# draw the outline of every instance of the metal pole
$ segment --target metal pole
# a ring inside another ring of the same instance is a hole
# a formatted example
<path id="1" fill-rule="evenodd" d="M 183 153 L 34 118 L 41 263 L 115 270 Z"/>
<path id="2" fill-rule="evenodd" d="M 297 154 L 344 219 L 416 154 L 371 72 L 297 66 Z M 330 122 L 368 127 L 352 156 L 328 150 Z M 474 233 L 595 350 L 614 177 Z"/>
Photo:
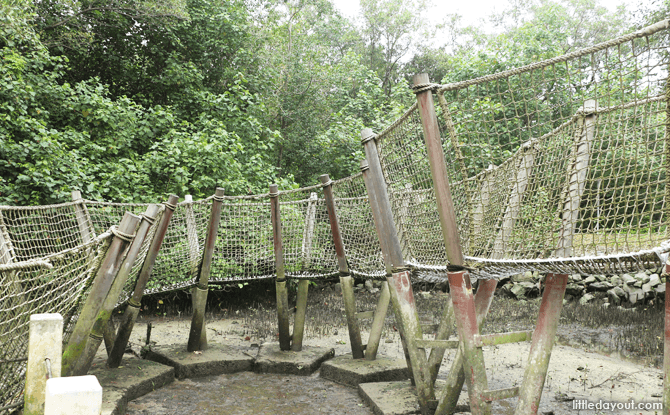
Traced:
<path id="1" fill-rule="evenodd" d="M 278 195 L 278 185 L 272 184 L 269 188 L 271 200 L 271 216 L 273 231 L 273 239 L 276 269 L 276 294 L 277 302 L 278 322 L 279 342 L 281 350 L 286 351 L 290 350 L 290 345 L 291 341 L 289 323 L 288 298 L 284 262 L 280 210 Z"/>
<path id="2" fill-rule="evenodd" d="M 115 235 L 96 276 L 66 347 L 63 352 L 62 369 L 64 376 L 72 376 L 74 367 L 84 350 L 90 331 L 117 274 L 123 258 L 123 254 L 128 246 L 130 241 Z M 134 232 L 141 217 L 125 212 L 118 229 L 120 235 L 130 235 Z"/>
<path id="3" fill-rule="evenodd" d="M 155 205 L 150 205 L 146 210 L 145 215 L 140 223 L 127 254 L 111 287 L 104 301 L 92 327 L 82 355 L 72 366 L 71 373 L 76 376 L 82 376 L 86 374 L 90 368 L 92 362 L 103 339 L 105 329 L 111 318 L 112 312 L 124 287 L 128 277 L 150 227 L 153 219 L 159 211 L 159 206 Z"/>
<path id="4" fill-rule="evenodd" d="M 192 352 L 201 350 L 207 347 L 205 320 L 206 303 L 208 290 L 208 283 L 213 255 L 220 222 L 224 193 L 224 189 L 220 187 L 216 189 L 212 204 L 210 219 L 205 243 L 202 263 L 200 269 L 200 273 L 197 286 L 192 288 L 193 314 L 187 347 L 187 351 Z"/>
<path id="5" fill-rule="evenodd" d="M 359 323 L 356 313 L 357 312 L 353 288 L 353 279 L 350 275 L 340 228 L 336 210 L 332 187 L 332 182 L 327 174 L 320 175 L 320 179 L 324 186 L 323 188 L 325 201 L 335 250 L 337 259 L 340 282 L 342 287 L 342 293 L 352 352 L 353 359 L 359 359 L 364 357 Z"/>
<path id="6" fill-rule="evenodd" d="M 145 287 L 149 279 L 159 251 L 167 231 L 169 223 L 176 207 L 178 196 L 174 195 L 170 195 L 167 202 L 163 203 L 166 207 L 162 215 L 149 248 L 133 292 L 132 296 L 129 300 L 117 333 L 114 344 L 108 358 L 107 365 L 111 368 L 118 368 L 120 364 L 139 312 Z"/>
<path id="7" fill-rule="evenodd" d="M 431 377 L 428 368 L 425 350 L 417 347 L 416 340 L 423 337 L 410 280 L 410 272 L 406 269 L 401 247 L 395 225 L 377 148 L 372 130 L 365 128 L 362 132 L 362 139 L 368 164 L 368 179 L 366 183 L 370 185 L 368 193 L 374 193 L 378 211 L 375 222 L 379 219 L 381 231 L 380 240 L 386 239 L 386 246 L 390 263 L 392 267 L 392 275 L 386 279 L 389 285 L 391 300 L 396 318 L 401 324 L 411 363 L 411 368 L 416 386 L 417 395 L 422 413 L 426 414 L 431 412 L 428 401 L 434 399 L 433 385 L 430 381 Z"/>
<path id="8" fill-rule="evenodd" d="M 519 390 L 519 400 L 514 415 L 537 415 L 543 387 L 545 382 L 552 349 L 557 328 L 568 278 L 568 274 L 547 274 L 545 281 L 545 287 L 535 330 L 533 334 L 530 352 L 522 384 Z"/>

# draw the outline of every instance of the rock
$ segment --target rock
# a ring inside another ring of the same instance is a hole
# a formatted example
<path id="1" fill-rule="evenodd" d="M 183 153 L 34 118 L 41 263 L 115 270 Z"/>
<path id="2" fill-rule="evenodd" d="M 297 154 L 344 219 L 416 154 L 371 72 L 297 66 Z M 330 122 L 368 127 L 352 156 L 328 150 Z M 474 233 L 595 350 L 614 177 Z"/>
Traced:
<path id="1" fill-rule="evenodd" d="M 658 294 L 664 294 L 666 290 L 666 285 L 664 284 L 658 285 L 660 286 L 655 287 L 655 292 Z"/>
<path id="2" fill-rule="evenodd" d="M 619 276 L 615 275 L 611 277 L 610 282 L 613 286 L 619 286 L 622 284 L 622 280 Z"/>
<path id="3" fill-rule="evenodd" d="M 645 295 L 642 289 L 632 289 L 629 293 L 629 302 L 632 304 L 636 304 L 638 300 L 639 301 L 643 301 Z"/>
<path id="4" fill-rule="evenodd" d="M 512 281 L 515 282 L 529 282 L 533 281 L 534 277 L 532 272 L 531 271 L 527 271 L 521 274 L 517 274 L 512 276 Z"/>
<path id="5" fill-rule="evenodd" d="M 569 281 L 577 282 L 582 281 L 582 276 L 579 274 L 573 274 L 569 276 Z"/>
<path id="6" fill-rule="evenodd" d="M 587 285 L 590 284 L 595 283 L 597 280 L 595 276 L 590 276 L 583 280 L 583 283 Z"/>
<path id="7" fill-rule="evenodd" d="M 524 285 L 528 283 L 517 283 L 512 286 L 510 291 L 514 296 L 515 297 L 520 300 L 525 298 L 530 288 Z"/>
<path id="8" fill-rule="evenodd" d="M 608 279 L 603 275 L 594 275 L 595 278 L 600 282 L 606 281 Z"/>
<path id="9" fill-rule="evenodd" d="M 588 303 L 594 299 L 595 297 L 591 294 L 585 294 L 585 295 L 581 297 L 579 301 L 580 305 L 584 305 Z"/>
<path id="10" fill-rule="evenodd" d="M 373 288 L 368 291 L 372 294 L 375 294 L 381 290 L 378 288 Z"/>
<path id="11" fill-rule="evenodd" d="M 641 273 L 637 273 L 634 277 L 636 280 L 642 284 L 645 284 L 649 282 L 650 281 L 650 277 L 644 272 L 639 272 Z"/>
<path id="12" fill-rule="evenodd" d="M 366 289 L 369 291 L 370 291 L 374 288 L 375 288 L 372 280 L 366 280 L 364 284 Z"/>
<path id="13" fill-rule="evenodd" d="M 608 282 L 604 281 L 605 282 L 596 282 L 588 286 L 590 292 L 594 290 L 597 291 L 603 291 L 603 292 L 607 291 L 612 288 L 613 288 L 613 285 Z"/>
<path id="14" fill-rule="evenodd" d="M 342 287 L 341 283 L 337 282 L 339 283 L 334 284 L 333 287 L 334 291 L 337 293 L 341 293 L 342 291 Z"/>
<path id="15" fill-rule="evenodd" d="M 625 285 L 633 285 L 636 281 L 635 277 L 634 279 L 630 274 L 622 274 L 621 277 L 622 280 Z"/>
<path id="16" fill-rule="evenodd" d="M 584 291 L 584 287 L 580 285 L 573 283 L 567 285 L 566 290 L 566 294 L 571 295 L 575 297 L 579 297 Z"/>
<path id="17" fill-rule="evenodd" d="M 615 289 L 611 289 L 607 291 L 607 293 L 608 299 L 610 304 L 618 305 L 621 303 L 621 299 L 617 293 L 616 294 Z M 620 287 L 615 287 L 618 288 Z"/>
<path id="18" fill-rule="evenodd" d="M 608 302 L 606 302 L 602 304 L 602 307 L 607 309 L 608 307 L 609 309 L 610 303 Z"/>
<path id="19" fill-rule="evenodd" d="M 618 287 L 614 287 L 611 291 L 613 291 L 617 296 L 621 298 L 625 298 L 627 295 L 626 291 L 620 287 L 616 286 Z"/>
<path id="20" fill-rule="evenodd" d="M 650 275 L 650 279 L 648 283 L 649 284 L 653 287 L 655 287 L 661 284 L 660 275 L 655 273 Z"/>

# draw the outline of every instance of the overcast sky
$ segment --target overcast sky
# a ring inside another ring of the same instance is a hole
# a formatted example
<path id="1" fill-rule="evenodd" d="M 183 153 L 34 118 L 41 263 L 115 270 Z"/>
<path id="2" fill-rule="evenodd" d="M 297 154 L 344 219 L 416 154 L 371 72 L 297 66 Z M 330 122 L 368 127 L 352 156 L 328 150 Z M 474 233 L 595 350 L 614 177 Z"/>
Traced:
<path id="1" fill-rule="evenodd" d="M 508 3 L 504 0 L 468 0 L 456 1 L 432 0 L 433 6 L 429 9 L 428 16 L 431 16 L 435 22 L 442 20 L 443 17 L 450 13 L 457 13 L 463 16 L 463 26 L 474 24 L 479 20 L 486 17 L 495 11 L 501 11 Z M 359 8 L 359 0 L 334 0 L 335 5 L 348 17 L 354 17 L 358 14 Z M 601 4 L 613 10 L 620 4 L 626 4 L 630 9 L 635 10 L 642 4 L 647 4 L 652 0 L 600 0 Z"/>

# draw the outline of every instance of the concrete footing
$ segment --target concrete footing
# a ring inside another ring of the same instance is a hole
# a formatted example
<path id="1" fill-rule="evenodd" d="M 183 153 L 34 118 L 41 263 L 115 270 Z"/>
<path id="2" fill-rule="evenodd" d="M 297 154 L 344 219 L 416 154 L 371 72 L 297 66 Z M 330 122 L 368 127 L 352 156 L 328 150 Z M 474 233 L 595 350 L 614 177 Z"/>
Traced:
<path id="1" fill-rule="evenodd" d="M 123 364 L 118 369 L 106 369 L 104 360 L 97 358 L 88 374 L 96 376 L 103 389 L 102 404 L 102 415 L 120 415 L 125 414 L 126 404 L 130 401 L 162 387 L 174 381 L 174 368 L 150 361 L 124 356 Z"/>
<path id="2" fill-rule="evenodd" d="M 375 360 L 355 359 L 350 354 L 336 357 L 321 364 L 320 377 L 345 385 L 355 387 L 362 383 L 398 381 L 409 379 L 410 376 L 405 359 L 392 359 L 379 356 Z"/>
<path id="3" fill-rule="evenodd" d="M 206 350 L 194 352 L 188 352 L 185 345 L 155 346 L 144 355 L 145 359 L 173 367 L 174 366 L 176 379 L 194 378 L 234 373 L 252 370 L 254 359 L 257 349 L 253 349 L 215 344 L 209 344 Z"/>
<path id="4" fill-rule="evenodd" d="M 420 414 L 421 412 L 418 403 L 415 387 L 414 388 L 408 380 L 406 381 L 364 383 L 358 385 L 359 394 L 367 403 L 376 415 L 399 415 Z M 469 414 L 469 406 L 465 405 L 457 405 L 455 415 L 457 415 L 463 412 Z M 436 391 L 442 390 L 445 381 L 439 380 L 436 383 Z"/>
<path id="5" fill-rule="evenodd" d="M 275 373 L 295 375 L 308 376 L 315 372 L 323 362 L 334 356 L 334 349 L 314 346 L 303 346 L 302 351 L 298 352 L 294 351 L 281 351 L 278 343 L 264 343 L 260 348 L 254 364 L 254 372 L 261 373 Z"/>

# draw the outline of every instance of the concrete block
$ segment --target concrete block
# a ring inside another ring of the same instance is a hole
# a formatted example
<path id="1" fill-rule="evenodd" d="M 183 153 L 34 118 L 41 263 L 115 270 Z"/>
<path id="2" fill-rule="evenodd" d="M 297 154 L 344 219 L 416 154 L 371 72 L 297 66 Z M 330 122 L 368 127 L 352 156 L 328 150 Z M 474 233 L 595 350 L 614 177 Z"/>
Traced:
<path id="1" fill-rule="evenodd" d="M 46 383 L 45 404 L 44 415 L 100 415 L 102 408 L 102 388 L 96 377 L 92 375 L 84 376 L 50 378 Z"/>
<path id="2" fill-rule="evenodd" d="M 365 383 L 387 381 L 399 381 L 409 379 L 410 376 L 405 359 L 392 359 L 379 356 L 375 360 L 355 359 L 354 360 L 350 354 L 336 357 L 323 363 L 320 370 L 320 377 L 345 385 L 355 387 L 361 383 Z"/>
<path id="3" fill-rule="evenodd" d="M 196 352 L 188 352 L 185 345 L 175 345 L 154 347 L 144 355 L 145 359 L 167 365 L 175 368 L 175 375 L 177 379 L 193 378 L 200 377 L 234 373 L 252 370 L 254 357 L 258 349 L 239 348 L 218 344 L 209 343 L 207 349 Z"/>
<path id="4" fill-rule="evenodd" d="M 334 349 L 314 346 L 304 346 L 301 352 L 279 350 L 279 343 L 264 343 L 260 348 L 254 364 L 254 371 L 258 373 L 275 373 L 308 376 L 315 372 L 325 360 L 334 357 Z"/>

